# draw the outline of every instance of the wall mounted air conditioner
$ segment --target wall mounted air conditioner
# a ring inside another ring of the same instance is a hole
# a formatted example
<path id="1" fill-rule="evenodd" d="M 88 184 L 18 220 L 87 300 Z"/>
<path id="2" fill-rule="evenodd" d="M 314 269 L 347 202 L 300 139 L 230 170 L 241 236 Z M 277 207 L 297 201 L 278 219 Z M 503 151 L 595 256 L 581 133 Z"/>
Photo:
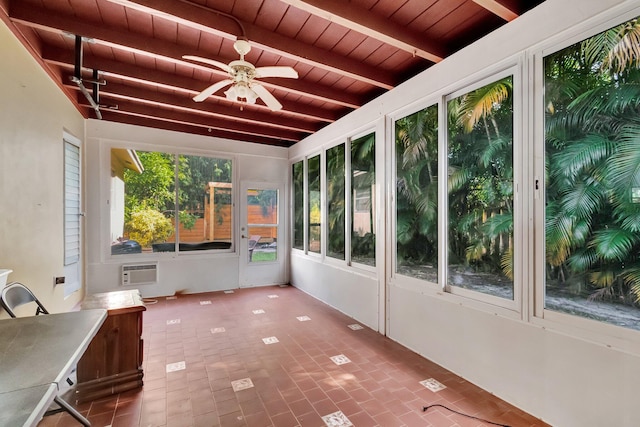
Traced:
<path id="1" fill-rule="evenodd" d="M 132 264 L 122 265 L 121 270 L 121 286 L 135 286 L 147 284 L 157 283 L 158 275 L 158 268 L 157 263 L 147 263 L 143 264 Z"/>

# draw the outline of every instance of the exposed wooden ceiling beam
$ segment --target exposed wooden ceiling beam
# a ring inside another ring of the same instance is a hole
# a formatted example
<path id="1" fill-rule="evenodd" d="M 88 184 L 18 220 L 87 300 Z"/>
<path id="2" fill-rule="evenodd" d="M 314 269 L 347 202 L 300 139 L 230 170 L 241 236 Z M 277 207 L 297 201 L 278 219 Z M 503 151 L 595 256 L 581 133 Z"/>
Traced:
<path id="1" fill-rule="evenodd" d="M 397 85 L 397 80 L 392 73 L 372 67 L 367 66 L 361 62 L 327 51 L 300 42 L 238 19 L 245 32 L 244 36 L 248 38 L 252 44 L 263 50 L 269 51 L 290 59 L 301 62 L 314 67 L 342 75 L 369 84 L 389 90 Z M 229 19 L 204 6 L 183 0 L 107 0 L 109 1 L 146 12 L 158 17 L 195 28 L 199 30 L 234 40 L 240 37 L 238 25 Z"/>
<path id="2" fill-rule="evenodd" d="M 351 3 L 343 0 L 280 0 L 283 2 L 317 16 L 381 41 L 397 48 L 433 62 L 439 62 L 448 54 L 436 43 L 429 40 L 422 34 L 415 34 L 404 27 L 372 13 L 367 9 L 355 6 Z"/>
<path id="3" fill-rule="evenodd" d="M 202 88 L 203 83 L 190 78 L 175 75 L 156 70 L 145 69 L 129 64 L 85 54 L 83 58 L 83 64 L 88 69 L 97 69 L 108 74 L 125 79 L 139 82 L 154 86 L 161 86 L 169 89 L 181 91 L 192 95 L 198 93 Z M 329 123 L 336 120 L 336 116 L 324 110 L 304 104 L 282 100 L 284 108 L 281 112 L 282 117 L 291 116 L 323 121 Z M 48 48 L 43 51 L 42 57 L 45 61 L 54 63 L 66 67 L 71 67 L 73 63 L 73 52 L 60 49 Z M 228 103 L 225 97 L 215 97 L 223 102 Z M 254 109 L 259 107 L 250 107 Z"/>
<path id="4" fill-rule="evenodd" d="M 120 49 L 155 58 L 202 69 L 203 67 L 183 60 L 182 55 L 187 54 L 206 57 L 220 61 L 225 62 L 225 58 L 212 58 L 210 53 L 199 51 L 189 47 L 157 39 L 149 38 L 136 34 L 105 28 L 96 22 L 80 22 L 71 15 L 54 15 L 48 10 L 31 6 L 26 6 L 19 2 L 12 2 L 10 11 L 12 20 L 27 26 L 44 30 L 70 33 L 92 38 L 98 42 L 116 49 Z M 280 89 L 326 102 L 337 103 L 350 108 L 357 108 L 362 105 L 362 101 L 341 91 L 333 90 L 329 88 L 318 88 L 293 79 L 266 79 L 261 81 L 267 86 Z M 214 68 L 204 67 L 209 71 L 222 79 L 229 77 L 226 72 Z"/>
<path id="5" fill-rule="evenodd" d="M 515 12 L 508 8 L 497 0 L 472 0 L 477 4 L 486 9 L 505 20 L 510 22 L 520 16 Z"/>
<path id="6" fill-rule="evenodd" d="M 292 142 L 296 142 L 302 139 L 306 135 L 302 133 L 282 130 L 281 129 L 275 130 L 273 128 L 256 124 L 249 126 L 245 124 L 202 116 L 189 114 L 173 109 L 162 108 L 156 105 L 143 105 L 138 102 L 133 102 L 121 100 L 118 103 L 118 110 L 112 110 L 104 109 L 100 111 L 109 111 L 141 117 L 153 118 L 159 120 L 179 123 L 211 129 L 232 132 L 239 135 L 245 135 L 245 138 L 256 136 L 282 140 Z M 85 107 L 89 104 L 81 99 L 79 94 L 78 102 Z"/>
<path id="7" fill-rule="evenodd" d="M 309 134 L 313 133 L 320 128 L 310 122 L 253 111 L 243 110 L 210 103 L 195 103 L 188 97 L 183 97 L 137 87 L 114 83 L 108 83 L 100 87 L 100 93 L 103 98 L 147 103 L 152 105 L 156 105 L 166 108 L 174 108 L 187 112 L 220 119 L 234 120 L 238 123 L 246 125 L 258 124 L 278 129 L 297 132 L 303 132 Z M 78 87 L 69 82 L 68 86 L 75 89 Z"/>
<path id="8" fill-rule="evenodd" d="M 144 117 L 121 113 L 116 110 L 103 110 L 103 120 L 113 122 L 166 130 L 213 137 L 223 138 L 237 141 L 258 143 L 268 145 L 287 147 L 292 146 L 289 141 L 265 137 L 242 134 L 186 124 L 177 122 L 158 120 L 154 118 Z"/>

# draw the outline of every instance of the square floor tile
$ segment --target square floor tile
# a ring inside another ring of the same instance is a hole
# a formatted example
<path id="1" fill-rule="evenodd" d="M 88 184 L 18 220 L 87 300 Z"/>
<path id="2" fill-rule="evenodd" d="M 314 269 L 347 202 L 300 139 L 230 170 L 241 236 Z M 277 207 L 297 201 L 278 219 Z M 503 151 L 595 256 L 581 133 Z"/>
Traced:
<path id="1" fill-rule="evenodd" d="M 302 321 L 300 322 L 305 321 L 309 321 L 312 319 L 308 316 L 300 316 L 296 318 L 298 319 L 296 320 Z"/>
<path id="2" fill-rule="evenodd" d="M 422 385 L 433 392 L 437 392 L 446 388 L 446 386 L 436 380 L 432 378 L 420 381 L 421 386 Z"/>
<path id="3" fill-rule="evenodd" d="M 263 342 L 268 345 L 269 344 L 279 343 L 278 342 L 280 341 L 274 336 L 271 337 L 263 338 Z"/>
<path id="4" fill-rule="evenodd" d="M 330 358 L 336 365 L 340 365 L 350 363 L 351 361 L 349 358 L 344 355 L 340 354 L 342 355 L 338 355 L 330 357 Z"/>
<path id="5" fill-rule="evenodd" d="M 243 378 L 245 379 L 236 380 L 231 382 L 232 387 L 234 391 L 235 392 L 236 392 L 254 387 L 254 385 L 251 379 L 249 378 Z"/>
<path id="6" fill-rule="evenodd" d="M 258 310 L 253 310 L 252 313 L 257 315 L 258 314 L 263 314 L 266 312 L 262 309 L 256 309 Z"/>
<path id="7" fill-rule="evenodd" d="M 353 330 L 361 330 L 365 328 L 359 324 L 352 324 L 347 326 Z"/>
<path id="8" fill-rule="evenodd" d="M 348 427 L 353 425 L 346 416 L 345 414 L 340 411 L 338 411 L 331 414 L 326 415 L 321 417 L 327 427 Z"/>
<path id="9" fill-rule="evenodd" d="M 166 372 L 168 373 L 186 369 L 186 366 L 185 361 L 179 361 L 181 362 L 171 363 L 166 365 Z"/>

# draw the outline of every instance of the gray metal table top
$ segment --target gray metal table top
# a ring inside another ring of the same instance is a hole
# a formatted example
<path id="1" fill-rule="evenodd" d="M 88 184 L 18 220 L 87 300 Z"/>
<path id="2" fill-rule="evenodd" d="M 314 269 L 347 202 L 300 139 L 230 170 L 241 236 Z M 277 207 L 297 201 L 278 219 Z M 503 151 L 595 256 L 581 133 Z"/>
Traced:
<path id="1" fill-rule="evenodd" d="M 0 426 L 36 425 L 44 412 L 56 395 L 61 382 L 65 381 L 106 318 L 107 311 L 99 309 L 0 320 Z"/>

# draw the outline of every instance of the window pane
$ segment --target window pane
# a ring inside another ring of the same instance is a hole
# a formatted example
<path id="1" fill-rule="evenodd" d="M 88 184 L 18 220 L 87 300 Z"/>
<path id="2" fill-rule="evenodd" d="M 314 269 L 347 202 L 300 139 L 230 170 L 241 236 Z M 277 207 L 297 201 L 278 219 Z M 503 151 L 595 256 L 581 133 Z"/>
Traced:
<path id="1" fill-rule="evenodd" d="M 197 156 L 178 155 L 178 171 L 179 183 L 175 182 L 175 156 L 167 153 L 138 151 L 123 149 L 111 149 L 111 223 L 112 255 L 146 252 L 171 252 L 176 250 L 176 227 L 180 227 L 178 247 L 180 251 L 215 249 L 228 249 L 231 245 L 232 214 L 231 207 L 232 183 L 231 160 Z M 176 193 L 179 199 L 176 207 Z"/>
<path id="2" fill-rule="evenodd" d="M 320 155 L 308 159 L 308 207 L 309 211 L 308 224 L 309 245 L 308 250 L 312 252 L 320 253 L 321 249 L 321 196 L 320 191 L 321 187 L 320 176 Z"/>
<path id="3" fill-rule="evenodd" d="M 438 136 L 438 106 L 434 105 L 398 120 L 395 124 L 396 150 L 396 247 L 397 273 L 437 283 L 438 279 Z"/>
<path id="4" fill-rule="evenodd" d="M 303 162 L 300 161 L 292 165 L 293 198 L 293 226 L 293 248 L 304 250 L 304 192 L 303 188 L 304 182 L 304 175 Z"/>
<path id="5" fill-rule="evenodd" d="M 634 19 L 544 58 L 545 86 L 545 192 L 546 196 L 545 229 L 546 270 L 545 275 L 545 308 L 640 330 L 640 202 L 640 127 L 637 89 L 640 81 L 636 35 L 638 21 Z"/>
<path id="6" fill-rule="evenodd" d="M 178 202 L 179 234 L 179 251 L 187 251 L 217 249 L 227 249 L 231 247 L 232 225 L 232 173 L 231 160 L 200 156 L 179 155 L 179 198 Z M 173 243 L 172 238 L 166 241 Z"/>
<path id="7" fill-rule="evenodd" d="M 138 151 L 123 149 L 111 149 L 111 236 L 112 242 L 111 251 L 112 255 L 128 254 L 153 251 L 152 245 L 166 242 L 174 237 L 174 229 L 172 221 L 175 200 L 174 163 L 174 156 L 166 153 Z"/>
<path id="8" fill-rule="evenodd" d="M 327 184 L 327 207 L 328 229 L 327 256 L 343 260 L 345 259 L 345 155 L 345 145 L 341 144 L 327 150 L 326 156 Z"/>
<path id="9" fill-rule="evenodd" d="M 351 223 L 352 227 L 351 246 L 351 261 L 359 263 L 375 266 L 375 143 L 375 135 L 373 133 L 355 140 L 351 144 L 351 157 L 352 209 Z"/>
<path id="10" fill-rule="evenodd" d="M 278 211 L 278 191 L 267 189 L 248 189 L 247 194 L 247 213 L 249 242 L 248 240 L 249 261 L 254 262 L 277 261 Z"/>
<path id="11" fill-rule="evenodd" d="M 448 240 L 448 284 L 512 300 L 514 295 L 513 287 L 513 128 L 512 77 L 508 77 L 448 101 L 449 122 L 448 157 L 448 213 L 449 217 Z"/>

